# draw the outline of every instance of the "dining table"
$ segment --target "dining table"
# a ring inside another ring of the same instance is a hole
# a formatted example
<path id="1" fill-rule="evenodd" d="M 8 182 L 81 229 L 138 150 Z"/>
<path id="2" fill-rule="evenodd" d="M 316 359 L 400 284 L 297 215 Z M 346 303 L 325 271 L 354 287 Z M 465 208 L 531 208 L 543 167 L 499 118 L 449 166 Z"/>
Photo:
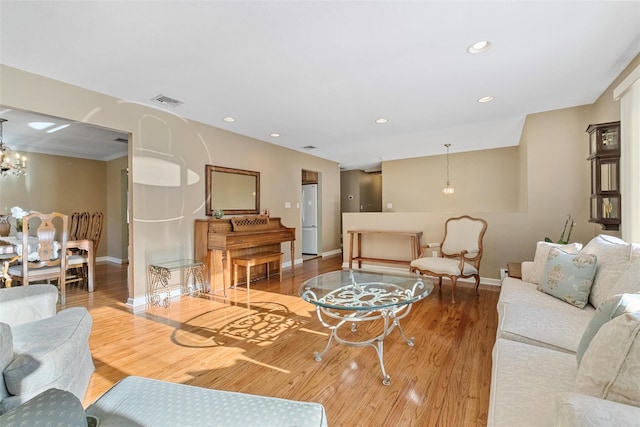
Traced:
<path id="1" fill-rule="evenodd" d="M 66 249 L 77 249 L 87 251 L 88 281 L 88 291 L 93 292 L 95 288 L 95 253 L 93 241 L 88 239 L 80 240 L 67 240 Z M 6 260 L 22 254 L 22 239 L 18 239 L 14 236 L 7 236 L 0 238 L 0 260 Z M 37 245 L 38 241 L 37 237 L 30 236 L 28 239 L 29 251 L 30 255 L 37 254 Z"/>

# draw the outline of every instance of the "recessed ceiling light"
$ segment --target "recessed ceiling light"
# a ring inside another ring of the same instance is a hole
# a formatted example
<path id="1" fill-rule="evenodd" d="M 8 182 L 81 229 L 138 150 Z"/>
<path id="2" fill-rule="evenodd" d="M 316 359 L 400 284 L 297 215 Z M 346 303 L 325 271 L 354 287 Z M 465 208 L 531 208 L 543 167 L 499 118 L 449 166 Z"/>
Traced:
<path id="1" fill-rule="evenodd" d="M 278 133 L 271 133 L 270 136 L 274 138 L 276 138 L 280 137 L 280 134 Z"/>
<path id="2" fill-rule="evenodd" d="M 388 120 L 384 118 L 379 118 L 374 121 L 378 124 L 383 124 L 388 122 Z"/>
<path id="3" fill-rule="evenodd" d="M 229 123 L 235 122 L 235 118 L 227 116 L 228 117 L 223 117 L 222 120 Z"/>
<path id="4" fill-rule="evenodd" d="M 38 130 L 43 130 L 48 128 L 54 125 L 56 123 L 48 122 L 29 122 L 27 125 L 33 129 Z"/>
<path id="5" fill-rule="evenodd" d="M 477 100 L 479 103 L 483 103 L 492 102 L 495 98 L 492 96 L 487 96 L 480 98 Z"/>
<path id="6" fill-rule="evenodd" d="M 484 40 L 483 41 L 479 41 L 474 43 L 467 48 L 468 53 L 472 54 L 476 54 L 481 53 L 488 51 L 491 47 L 492 45 L 490 41 Z"/>

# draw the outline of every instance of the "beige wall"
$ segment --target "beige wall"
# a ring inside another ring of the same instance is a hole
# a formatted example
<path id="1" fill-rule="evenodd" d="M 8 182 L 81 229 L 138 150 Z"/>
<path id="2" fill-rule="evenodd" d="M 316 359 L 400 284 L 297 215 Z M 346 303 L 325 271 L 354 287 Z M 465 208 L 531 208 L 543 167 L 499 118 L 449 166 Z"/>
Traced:
<path id="1" fill-rule="evenodd" d="M 422 243 L 442 241 L 443 224 L 447 217 L 468 214 L 485 218 L 489 225 L 484 241 L 485 251 L 481 271 L 482 277 L 497 279 L 508 261 L 532 260 L 536 242 L 547 237 L 557 241 L 560 237 L 567 213 L 577 221 L 570 240 L 585 243 L 597 234 L 604 233 L 600 226 L 589 222 L 590 171 L 588 161 L 588 139 L 585 130 L 590 123 L 602 123 L 620 119 L 618 102 L 612 99 L 613 88 L 640 63 L 640 55 L 621 74 L 594 104 L 529 115 L 526 119 L 519 147 L 454 154 L 450 155 L 451 181 L 456 190 L 453 197 L 442 196 L 441 189 L 445 183 L 446 167 L 444 156 L 383 162 L 383 207 L 393 202 L 393 213 L 344 213 L 343 218 L 343 231 L 358 228 L 424 231 Z M 409 259 L 408 244 L 398 238 L 391 241 L 371 238 L 366 247 L 367 255 Z M 348 242 L 344 255 L 347 262 Z"/>
<path id="2" fill-rule="evenodd" d="M 442 190 L 446 183 L 446 156 L 442 155 L 382 162 L 383 189 L 383 211 L 396 212 L 452 212 L 469 210 L 471 206 L 477 212 L 511 212 L 519 210 L 520 190 L 518 179 L 518 147 L 505 148 L 453 154 L 449 155 L 450 169 L 450 183 L 456 189 L 453 197 L 444 197 Z M 392 209 L 387 208 L 388 203 L 392 203 Z"/>
<path id="3" fill-rule="evenodd" d="M 146 286 L 146 266 L 150 263 L 171 258 L 191 257 L 193 253 L 193 226 L 195 218 L 205 218 L 204 203 L 204 164 L 210 164 L 259 171 L 261 175 L 261 209 L 269 208 L 273 217 L 281 217 L 284 225 L 296 227 L 297 241 L 300 241 L 300 221 L 301 169 L 318 171 L 320 175 L 322 229 L 321 248 L 323 253 L 339 250 L 340 201 L 339 196 L 339 167 L 336 163 L 266 143 L 182 118 L 172 113 L 117 99 L 2 65 L 0 69 L 0 103 L 10 107 L 84 122 L 130 133 L 130 149 L 128 167 L 130 174 L 129 188 L 132 222 L 130 227 L 131 243 L 130 255 L 132 276 L 130 295 L 134 304 L 143 303 Z M 175 187 L 154 185 L 154 178 L 145 173 L 150 161 L 166 165 L 163 173 L 175 172 L 179 184 Z M 197 182 L 188 184 L 189 170 L 199 178 Z M 300 244 L 296 248 L 296 260 L 301 260 Z M 291 208 L 285 208 L 285 202 L 290 202 Z M 286 263 L 291 262 L 285 250 Z"/>
<path id="4" fill-rule="evenodd" d="M 106 162 L 69 157 L 32 153 L 27 153 L 28 159 L 28 174 L 23 177 L 6 176 L 2 178 L 0 189 L 0 212 L 9 213 L 12 206 L 19 206 L 24 209 L 45 212 L 56 211 L 70 215 L 74 212 L 94 212 L 98 211 L 106 213 L 107 203 L 107 169 Z M 105 242 L 101 241 L 96 255 L 100 257 L 106 255 L 107 249 Z"/>

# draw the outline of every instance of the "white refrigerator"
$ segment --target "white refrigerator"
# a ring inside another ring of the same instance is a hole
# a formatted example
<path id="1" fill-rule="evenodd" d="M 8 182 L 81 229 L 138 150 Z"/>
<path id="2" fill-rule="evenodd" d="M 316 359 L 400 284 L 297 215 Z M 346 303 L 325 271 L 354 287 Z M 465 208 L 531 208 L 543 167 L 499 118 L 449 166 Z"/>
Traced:
<path id="1" fill-rule="evenodd" d="M 318 202 L 318 184 L 304 184 L 302 187 L 302 205 L 301 209 L 302 219 L 302 253 L 317 255 L 318 251 L 318 210 L 317 206 Z"/>

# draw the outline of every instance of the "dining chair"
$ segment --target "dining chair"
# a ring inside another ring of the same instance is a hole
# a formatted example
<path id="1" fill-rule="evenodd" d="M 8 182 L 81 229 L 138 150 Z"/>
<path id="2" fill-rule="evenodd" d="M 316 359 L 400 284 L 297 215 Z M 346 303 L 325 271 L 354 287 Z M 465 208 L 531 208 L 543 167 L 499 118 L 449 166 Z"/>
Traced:
<path id="1" fill-rule="evenodd" d="M 23 232 L 20 257 L 17 264 L 9 266 L 7 273 L 13 281 L 21 283 L 25 286 L 35 282 L 49 282 L 56 280 L 60 289 L 60 301 L 63 306 L 66 302 L 66 295 L 65 291 L 66 283 L 66 250 L 68 231 L 68 215 L 56 212 L 47 214 L 35 212 L 23 217 Z"/>
<path id="2" fill-rule="evenodd" d="M 102 212 L 94 212 L 92 215 L 86 212 L 78 214 L 78 226 L 73 240 L 91 240 L 94 255 L 98 247 L 102 232 L 103 226 L 104 216 Z M 68 251 L 67 266 L 68 273 L 72 276 L 67 283 L 80 282 L 87 284 L 88 280 L 88 268 L 89 256 L 86 250 L 74 250 Z"/>
<path id="3" fill-rule="evenodd" d="M 90 212 L 74 212 L 71 217 L 69 232 L 68 236 L 69 240 L 81 240 L 85 239 L 88 232 L 89 225 L 90 221 Z"/>
<path id="4" fill-rule="evenodd" d="M 442 286 L 442 278 L 446 277 L 451 281 L 452 289 L 452 303 L 455 303 L 455 291 L 457 279 L 474 277 L 476 295 L 478 295 L 478 288 L 480 281 L 479 268 L 483 253 L 483 238 L 487 228 L 486 220 L 465 216 L 450 218 L 445 222 L 445 234 L 441 243 L 422 246 L 418 259 L 411 261 L 410 270 L 424 275 L 438 278 L 440 290 Z M 433 256 L 427 252 L 439 247 L 439 256 Z"/>

